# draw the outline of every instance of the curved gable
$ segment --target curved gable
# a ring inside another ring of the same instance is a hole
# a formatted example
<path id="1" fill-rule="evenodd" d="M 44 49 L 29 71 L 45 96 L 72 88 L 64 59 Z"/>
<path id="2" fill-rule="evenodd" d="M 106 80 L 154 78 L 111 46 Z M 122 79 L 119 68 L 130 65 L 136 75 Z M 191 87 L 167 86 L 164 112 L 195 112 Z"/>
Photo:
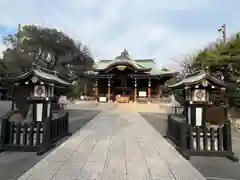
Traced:
<path id="1" fill-rule="evenodd" d="M 94 69 L 97 71 L 107 71 L 118 66 L 124 66 L 129 67 L 137 71 L 151 71 L 152 68 L 147 68 L 133 61 L 127 60 L 116 60 L 109 62 L 104 68 L 100 69 Z"/>
<path id="2" fill-rule="evenodd" d="M 216 78 L 212 76 L 211 76 L 209 72 L 205 70 L 199 70 L 187 76 L 186 77 L 186 78 L 177 83 L 167 87 L 172 88 L 182 88 L 186 86 L 190 86 L 197 85 L 201 82 L 205 80 L 207 80 L 216 85 L 220 87 L 225 87 L 229 86 L 229 84 Z"/>

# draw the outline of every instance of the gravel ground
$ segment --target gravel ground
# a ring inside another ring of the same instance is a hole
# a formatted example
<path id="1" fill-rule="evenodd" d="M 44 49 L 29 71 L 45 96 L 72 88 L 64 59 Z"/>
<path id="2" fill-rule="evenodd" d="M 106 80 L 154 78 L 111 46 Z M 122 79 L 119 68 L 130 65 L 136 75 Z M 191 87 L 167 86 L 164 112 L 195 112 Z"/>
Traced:
<path id="1" fill-rule="evenodd" d="M 235 163 L 226 158 L 210 157 L 191 157 L 190 163 L 196 168 L 209 180 L 240 180 L 240 163 Z M 167 116 L 162 114 L 148 113 L 141 113 L 142 116 L 157 130 L 160 134 L 165 135 L 166 131 L 166 124 L 167 126 L 166 118 Z M 240 158 L 240 133 L 237 133 L 233 132 L 232 135 L 233 145 L 233 149 L 236 155 Z"/>

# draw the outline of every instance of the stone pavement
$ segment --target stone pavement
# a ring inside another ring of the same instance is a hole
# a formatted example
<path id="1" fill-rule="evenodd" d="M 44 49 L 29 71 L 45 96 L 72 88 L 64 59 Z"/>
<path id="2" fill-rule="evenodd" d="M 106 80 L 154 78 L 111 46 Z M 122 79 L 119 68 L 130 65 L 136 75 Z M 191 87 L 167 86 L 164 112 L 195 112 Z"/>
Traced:
<path id="1" fill-rule="evenodd" d="M 67 109 L 79 109 L 92 110 L 103 111 L 107 111 L 112 110 L 110 111 L 127 112 L 143 112 L 168 113 L 170 108 L 171 108 L 170 104 L 162 103 L 97 103 L 93 101 L 89 101 L 85 102 L 84 101 L 77 104 L 74 104 L 70 103 L 67 105 Z"/>
<path id="2" fill-rule="evenodd" d="M 131 103 L 126 104 L 124 103 L 122 104 L 118 104 L 116 109 L 114 109 L 118 111 L 133 112 L 146 112 L 151 113 L 155 112 L 160 113 L 167 113 L 169 108 L 169 105 L 167 104 L 151 103 L 147 104 L 143 103 L 143 104 L 138 103 L 134 103 L 130 104 Z"/>
<path id="3" fill-rule="evenodd" d="M 18 180 L 78 180 L 82 179 L 87 180 L 126 180 L 178 180 L 204 180 L 205 178 L 166 141 L 139 113 L 126 113 L 122 114 L 110 111 L 100 113 L 83 128 L 72 136 L 71 138 L 56 149 L 21 177 Z"/>

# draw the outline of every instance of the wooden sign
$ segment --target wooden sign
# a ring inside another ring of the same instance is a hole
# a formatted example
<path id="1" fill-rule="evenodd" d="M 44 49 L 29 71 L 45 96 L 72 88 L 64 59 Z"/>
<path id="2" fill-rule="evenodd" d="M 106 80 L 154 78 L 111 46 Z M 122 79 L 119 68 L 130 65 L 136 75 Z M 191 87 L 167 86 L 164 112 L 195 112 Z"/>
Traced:
<path id="1" fill-rule="evenodd" d="M 107 98 L 105 97 L 99 97 L 99 102 L 107 102 Z"/>
<path id="2" fill-rule="evenodd" d="M 146 97 L 147 96 L 146 91 L 139 91 L 139 97 Z"/>
<path id="3" fill-rule="evenodd" d="M 209 122 L 211 124 L 220 125 L 226 122 L 227 120 L 227 112 L 225 107 L 215 106 L 209 106 L 211 107 L 206 107 L 206 122 Z"/>

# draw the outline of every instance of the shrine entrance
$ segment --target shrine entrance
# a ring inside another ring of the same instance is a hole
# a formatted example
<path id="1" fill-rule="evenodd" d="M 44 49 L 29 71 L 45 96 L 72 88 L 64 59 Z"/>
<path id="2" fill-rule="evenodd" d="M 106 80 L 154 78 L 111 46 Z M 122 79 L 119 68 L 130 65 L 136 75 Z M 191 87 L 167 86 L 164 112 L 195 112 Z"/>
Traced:
<path id="1" fill-rule="evenodd" d="M 120 103 L 130 103 L 128 102 L 133 101 L 133 89 L 134 87 L 132 78 L 130 77 L 126 74 L 119 74 L 115 76 L 114 76 L 112 80 L 112 87 L 113 101 Z"/>

